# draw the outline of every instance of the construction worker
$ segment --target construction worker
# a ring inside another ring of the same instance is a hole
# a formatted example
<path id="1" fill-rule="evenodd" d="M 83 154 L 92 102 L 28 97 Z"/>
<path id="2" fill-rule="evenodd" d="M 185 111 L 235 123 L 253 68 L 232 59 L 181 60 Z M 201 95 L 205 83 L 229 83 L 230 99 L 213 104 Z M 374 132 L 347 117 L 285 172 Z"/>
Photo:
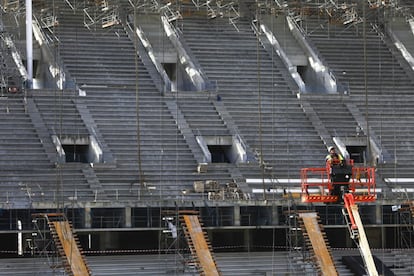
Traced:
<path id="1" fill-rule="evenodd" d="M 331 195 L 335 195 L 338 196 L 338 202 L 341 202 L 343 193 L 347 193 L 349 189 L 348 185 L 349 177 L 351 174 L 348 167 L 345 164 L 343 156 L 339 153 L 336 152 L 335 148 L 331 146 L 329 149 L 329 153 L 326 157 L 326 163 L 330 165 L 330 178 L 332 182 L 333 186 L 332 188 Z"/>
<path id="2" fill-rule="evenodd" d="M 327 155 L 325 159 L 327 163 L 328 163 L 332 166 L 333 165 L 344 165 L 344 160 L 343 156 L 339 153 L 336 152 L 335 147 L 331 146 L 328 150 L 329 150 L 329 154 Z"/>

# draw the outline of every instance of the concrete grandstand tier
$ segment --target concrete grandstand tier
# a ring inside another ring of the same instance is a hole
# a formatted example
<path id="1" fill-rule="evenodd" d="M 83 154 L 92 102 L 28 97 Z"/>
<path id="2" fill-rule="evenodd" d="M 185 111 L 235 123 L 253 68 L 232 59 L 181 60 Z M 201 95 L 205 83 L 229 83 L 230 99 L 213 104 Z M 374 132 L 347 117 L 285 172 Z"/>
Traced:
<path id="1" fill-rule="evenodd" d="M 413 84 L 412 72 L 408 71 L 408 65 L 401 58 L 394 48 L 389 48 L 385 42 L 390 38 L 382 37 L 384 33 L 378 33 L 378 23 L 373 10 L 367 17 L 365 33 L 363 30 L 363 26 L 362 22 L 348 25 L 344 24 L 328 23 L 328 17 L 321 17 L 311 16 L 303 17 L 301 24 L 307 31 L 308 36 L 317 48 L 318 51 L 327 63 L 329 67 L 334 73 L 339 83 L 346 87 L 347 93 L 362 95 L 366 93 L 370 94 L 381 95 L 393 94 L 398 95 L 406 95 L 410 94 L 410 88 Z M 340 52 L 336 51 L 341 48 Z M 377 66 L 380 62 L 381 66 Z"/>
<path id="2" fill-rule="evenodd" d="M 176 119 L 168 108 L 166 101 L 171 101 L 170 97 L 163 97 L 155 85 L 149 72 L 136 54 L 133 43 L 122 26 L 115 26 L 110 31 L 103 29 L 86 29 L 83 25 L 83 12 L 79 9 L 74 15 L 67 5 L 61 5 L 59 12 L 60 23 L 55 32 L 65 46 L 60 48 L 60 55 L 71 76 L 85 95 L 81 97 L 75 95 L 74 102 L 78 101 L 85 105 L 100 135 L 100 143 L 106 145 L 113 156 L 114 162 L 111 169 L 103 164 L 96 164 L 93 169 L 100 188 L 97 199 L 131 200 L 141 198 L 142 194 L 173 199 L 182 198 L 182 190 L 192 190 L 193 182 L 205 178 L 227 182 L 232 180 L 230 174 L 226 170 L 210 168 L 206 177 L 196 173 L 197 160 L 177 124 Z M 190 125 L 194 122 L 189 116 Z M 139 191 L 143 186 L 145 191 Z M 195 105 L 193 110 L 199 109 Z M 177 98 L 177 104 L 181 101 Z"/>
<path id="3" fill-rule="evenodd" d="M 342 261 L 341 256 L 359 255 L 345 225 L 342 203 L 302 202 L 301 168 L 324 167 L 328 146 L 336 146 L 340 151 L 358 141 L 359 166 L 375 167 L 377 201 L 360 204 L 360 213 L 371 247 L 396 249 L 373 249 L 374 254 L 398 275 L 413 275 L 411 251 L 414 247 L 412 198 L 414 194 L 413 151 L 413 73 L 388 39 L 377 32 L 388 19 L 378 16 L 379 22 L 371 20 L 378 10 L 370 10 L 364 37 L 360 24 L 348 25 L 330 21 L 321 13 L 321 3 L 330 7 L 342 1 L 168 1 L 102 1 L 34 0 L 34 29 L 35 89 L 24 89 L 19 93 L 1 93 L 0 98 L 0 258 L 0 274 L 47 275 L 64 273 L 61 268 L 52 267 L 42 258 L 34 258 L 32 213 L 61 212 L 73 223 L 94 275 L 194 275 L 196 270 L 182 255 L 189 254 L 182 240 L 172 238 L 171 229 L 164 214 L 175 216 L 182 210 L 198 211 L 217 257 L 217 264 L 223 275 L 314 275 L 318 273 L 309 261 L 309 251 L 296 244 L 298 227 L 290 224 L 291 212 L 313 209 L 318 212 L 331 247 L 334 261 L 340 275 L 352 275 L 351 270 Z M 15 44 L 23 50 L 25 45 L 23 1 L 13 1 L 16 6 L 14 10 L 7 6 L 11 1 L 0 1 L 0 17 L 6 13 L 10 21 L 3 28 L 13 28 Z M 304 32 L 290 30 L 284 20 L 298 11 L 294 19 Z M 270 40 L 273 35 L 285 44 L 288 60 Z M 258 27 L 265 17 L 277 29 L 272 33 Z M 45 26 L 42 22 L 49 17 L 56 24 Z M 302 89 L 301 78 L 312 89 Z M 23 258 L 9 259 L 22 251 Z M 114 21 L 103 24 L 109 14 Z M 388 10 L 383 13 L 391 17 L 395 14 Z M 11 53 L 4 45 L 1 53 Z M 171 12 L 179 17 L 168 17 Z"/>
<path id="4" fill-rule="evenodd" d="M 262 157 L 257 156 L 257 160 L 261 159 L 275 170 L 274 174 L 286 174 L 287 170 L 297 172 L 304 163 L 309 163 L 314 156 L 322 155 L 323 145 L 315 130 L 301 108 L 300 103 L 292 93 L 291 82 L 285 72 L 282 63 L 278 58 L 270 56 L 261 47 L 256 48 L 258 42 L 250 26 L 248 21 L 240 20 L 237 24 L 239 31 L 230 25 L 226 25 L 224 20 L 215 19 L 215 25 L 206 24 L 208 19 L 194 16 L 184 19 L 183 34 L 186 42 L 211 81 L 216 81 L 220 98 L 229 112 L 242 135 L 251 149 Z M 289 162 L 290 157 L 301 155 L 300 162 Z"/>

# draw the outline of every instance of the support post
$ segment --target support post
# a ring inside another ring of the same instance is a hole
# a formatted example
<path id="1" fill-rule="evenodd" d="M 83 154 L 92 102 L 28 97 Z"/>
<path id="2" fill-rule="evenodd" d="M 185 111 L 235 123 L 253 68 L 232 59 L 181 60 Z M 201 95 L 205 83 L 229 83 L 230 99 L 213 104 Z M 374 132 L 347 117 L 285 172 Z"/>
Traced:
<path id="1" fill-rule="evenodd" d="M 127 228 L 131 228 L 132 226 L 132 211 L 131 207 L 125 207 L 124 213 L 125 219 L 125 227 Z"/>
<path id="2" fill-rule="evenodd" d="M 241 224 L 240 210 L 240 206 L 237 205 L 233 207 L 234 211 L 233 214 L 234 214 L 233 218 L 233 222 L 234 226 L 240 226 Z"/>
<path id="3" fill-rule="evenodd" d="M 243 229 L 243 244 L 245 248 L 245 251 L 250 252 L 251 242 L 250 236 L 250 232 L 249 229 Z"/>
<path id="4" fill-rule="evenodd" d="M 17 243 L 18 251 L 18 256 L 22 256 L 23 254 L 23 250 L 22 233 L 22 224 L 21 220 L 19 220 L 17 221 L 18 237 Z"/>
<path id="5" fill-rule="evenodd" d="M 271 216 L 272 214 L 271 220 L 271 224 L 274 225 L 278 225 L 279 223 L 279 216 L 278 207 L 274 205 L 273 204 L 271 211 Z"/>
<path id="6" fill-rule="evenodd" d="M 380 205 L 376 205 L 375 208 L 375 223 L 378 224 L 382 224 L 382 206 Z"/>
<path id="7" fill-rule="evenodd" d="M 91 208 L 89 207 L 85 207 L 84 210 L 84 227 L 87 228 L 91 228 L 92 221 L 91 214 Z"/>
<path id="8" fill-rule="evenodd" d="M 26 51 L 27 73 L 27 88 L 32 89 L 33 81 L 33 45 L 32 16 L 32 0 L 26 0 L 25 5 L 26 3 Z"/>

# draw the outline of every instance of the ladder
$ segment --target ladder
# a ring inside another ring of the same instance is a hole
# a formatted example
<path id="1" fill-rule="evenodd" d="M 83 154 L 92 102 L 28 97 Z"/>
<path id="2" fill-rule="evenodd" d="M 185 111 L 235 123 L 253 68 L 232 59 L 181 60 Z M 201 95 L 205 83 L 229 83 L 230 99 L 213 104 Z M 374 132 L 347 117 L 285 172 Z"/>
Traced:
<path id="1" fill-rule="evenodd" d="M 40 214 L 35 214 L 34 217 L 38 217 L 46 219 L 50 232 L 59 255 L 62 259 L 63 265 L 67 274 L 73 276 L 88 276 L 92 274 L 87 264 L 86 260 L 84 256 L 77 236 L 74 232 L 71 224 L 63 213 L 42 213 Z"/>
<path id="2" fill-rule="evenodd" d="M 321 275 L 338 275 L 330 250 L 326 236 L 325 232 L 323 230 L 322 225 L 318 222 L 319 218 L 315 212 L 304 212 L 298 214 L 301 224 L 302 231 L 308 248 L 313 252 L 314 262 L 319 270 Z"/>
<path id="3" fill-rule="evenodd" d="M 203 231 L 202 226 L 199 220 L 198 215 L 194 214 L 183 214 L 180 218 L 184 234 L 188 244 L 190 251 L 200 275 L 212 276 L 217 275 L 221 275 L 217 267 L 216 262 L 213 255 L 211 246 L 206 232 Z"/>

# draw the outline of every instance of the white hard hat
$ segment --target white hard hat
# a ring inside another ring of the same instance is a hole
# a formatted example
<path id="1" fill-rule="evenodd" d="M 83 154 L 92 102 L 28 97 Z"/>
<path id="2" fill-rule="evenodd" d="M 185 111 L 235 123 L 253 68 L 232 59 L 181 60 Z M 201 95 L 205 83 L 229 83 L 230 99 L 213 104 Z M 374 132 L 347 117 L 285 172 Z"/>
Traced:
<path id="1" fill-rule="evenodd" d="M 330 150 L 335 149 L 335 147 L 331 146 L 328 148 L 328 151 L 332 151 Z"/>

